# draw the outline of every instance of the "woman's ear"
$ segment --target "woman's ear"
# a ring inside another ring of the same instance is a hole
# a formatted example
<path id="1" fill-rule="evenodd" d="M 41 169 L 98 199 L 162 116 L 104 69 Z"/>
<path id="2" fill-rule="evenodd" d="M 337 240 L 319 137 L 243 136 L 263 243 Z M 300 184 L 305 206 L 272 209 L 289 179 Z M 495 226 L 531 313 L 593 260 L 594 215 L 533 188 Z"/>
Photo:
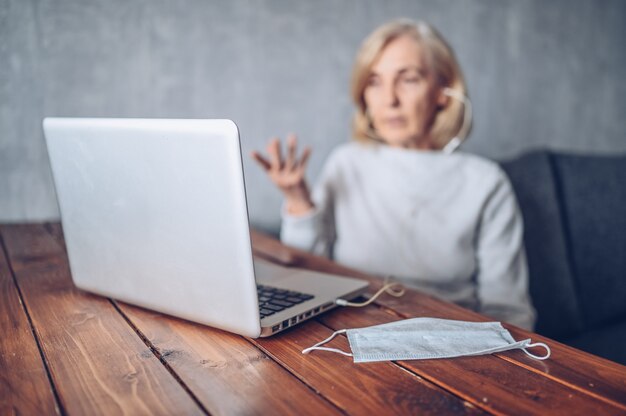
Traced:
<path id="1" fill-rule="evenodd" d="M 437 95 L 437 104 L 438 108 L 442 109 L 446 107 L 448 104 L 450 98 L 448 94 L 446 94 L 446 87 L 442 88 L 439 88 Z"/>

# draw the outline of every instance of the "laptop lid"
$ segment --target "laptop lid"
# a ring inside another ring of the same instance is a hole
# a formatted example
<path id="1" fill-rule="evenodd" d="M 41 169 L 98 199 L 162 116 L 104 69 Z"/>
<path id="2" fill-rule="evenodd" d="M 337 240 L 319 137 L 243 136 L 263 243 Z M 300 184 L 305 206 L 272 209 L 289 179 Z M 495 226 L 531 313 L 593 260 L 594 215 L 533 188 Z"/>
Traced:
<path id="1" fill-rule="evenodd" d="M 250 241 L 248 217 L 238 129 L 231 120 L 192 120 L 61 118 L 46 118 L 43 124 L 63 225 L 72 277 L 77 286 L 86 290 L 247 336 L 256 337 L 260 335 L 260 320 Z"/>

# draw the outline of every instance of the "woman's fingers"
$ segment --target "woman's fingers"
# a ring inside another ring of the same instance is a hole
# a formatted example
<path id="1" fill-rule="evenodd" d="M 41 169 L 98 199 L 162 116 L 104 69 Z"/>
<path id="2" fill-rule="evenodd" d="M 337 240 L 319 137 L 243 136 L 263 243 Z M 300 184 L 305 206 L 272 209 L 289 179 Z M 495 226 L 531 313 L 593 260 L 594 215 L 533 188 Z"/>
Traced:
<path id="1" fill-rule="evenodd" d="M 274 170 L 279 171 L 282 169 L 283 165 L 281 150 L 280 140 L 277 138 L 272 138 L 269 143 L 267 150 L 270 157 L 271 169 Z"/>
<path id="2" fill-rule="evenodd" d="M 292 133 L 287 136 L 287 157 L 285 161 L 285 166 L 286 170 L 291 171 L 297 163 L 296 157 L 297 137 Z"/>
<path id="3" fill-rule="evenodd" d="M 269 171 L 271 167 L 271 163 L 257 152 L 254 150 L 251 154 L 252 158 L 258 162 L 265 171 Z"/>
<path id="4" fill-rule="evenodd" d="M 304 170 L 309 159 L 312 150 L 309 146 L 304 149 L 299 159 L 297 155 L 297 137 L 294 133 L 287 136 L 286 153 L 286 158 L 283 159 L 280 139 L 276 138 L 272 138 L 267 145 L 267 157 L 262 156 L 259 152 L 253 151 L 251 155 L 262 167 L 266 171 L 273 171 L 280 174 L 293 172 L 297 169 Z"/>
<path id="5" fill-rule="evenodd" d="M 310 147 L 306 147 L 304 150 L 300 160 L 298 163 L 298 166 L 302 169 L 304 170 L 309 159 L 311 152 L 312 151 Z"/>

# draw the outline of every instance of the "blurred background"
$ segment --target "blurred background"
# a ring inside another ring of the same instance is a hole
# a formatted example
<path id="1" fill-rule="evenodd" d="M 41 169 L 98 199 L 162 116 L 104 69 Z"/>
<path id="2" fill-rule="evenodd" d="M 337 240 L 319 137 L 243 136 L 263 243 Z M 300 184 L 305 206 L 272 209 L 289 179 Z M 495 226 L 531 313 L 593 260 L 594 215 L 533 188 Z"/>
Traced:
<path id="1" fill-rule="evenodd" d="M 252 149 L 264 149 L 268 138 L 294 132 L 314 149 L 308 177 L 313 182 L 331 148 L 350 139 L 350 121 L 353 110 L 348 91 L 349 75 L 355 53 L 362 39 L 377 26 L 393 18 L 406 17 L 425 20 L 437 27 L 455 50 L 465 74 L 475 113 L 473 133 L 463 149 L 497 160 L 509 159 L 531 149 L 544 148 L 583 154 L 613 154 L 626 152 L 626 47 L 626 2 L 621 0 L 401 0 L 233 1 L 81 0 L 0 0 L 0 222 L 52 220 L 60 218 L 40 123 L 45 116 L 209 118 L 232 118 L 240 127 L 252 225 L 267 230 L 278 230 L 281 197 L 248 155 Z"/>

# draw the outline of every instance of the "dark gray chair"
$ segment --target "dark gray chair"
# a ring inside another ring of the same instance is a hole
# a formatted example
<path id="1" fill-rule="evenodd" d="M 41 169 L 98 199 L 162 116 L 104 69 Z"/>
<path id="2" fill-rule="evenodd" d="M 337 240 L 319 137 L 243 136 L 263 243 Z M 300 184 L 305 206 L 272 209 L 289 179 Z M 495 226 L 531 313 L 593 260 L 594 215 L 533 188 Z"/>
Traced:
<path id="1" fill-rule="evenodd" d="M 538 316 L 536 332 L 597 355 L 626 365 L 626 155 L 612 156 L 572 155 L 545 151 L 535 151 L 500 164 L 509 176 L 518 199 L 525 223 L 525 245 L 529 262 L 530 291 Z"/>

